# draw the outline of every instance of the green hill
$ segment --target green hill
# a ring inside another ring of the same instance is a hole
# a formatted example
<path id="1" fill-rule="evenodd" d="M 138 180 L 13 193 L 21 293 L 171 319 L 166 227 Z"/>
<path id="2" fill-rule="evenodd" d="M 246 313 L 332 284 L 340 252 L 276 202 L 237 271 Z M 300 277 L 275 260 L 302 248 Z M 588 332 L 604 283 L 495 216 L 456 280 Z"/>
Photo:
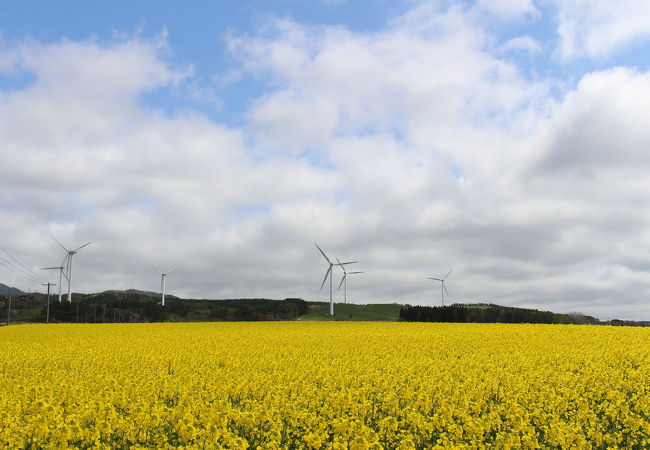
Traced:
<path id="1" fill-rule="evenodd" d="M 335 303 L 334 307 L 335 315 L 329 317 L 329 303 L 310 303 L 308 312 L 301 317 L 300 320 L 309 321 L 398 321 L 402 305 L 396 304 L 370 304 L 366 305 L 352 304 L 345 304 Z"/>
<path id="2" fill-rule="evenodd" d="M 560 314 L 547 311 L 483 303 L 463 304 L 458 303 L 442 307 L 400 305 L 395 303 L 385 304 L 351 304 L 335 303 L 335 316 L 329 316 L 329 303 L 320 301 L 315 302 L 294 298 L 279 300 L 260 298 L 211 300 L 205 299 L 181 299 L 171 295 L 167 296 L 165 306 L 161 306 L 158 294 L 131 289 L 126 291 L 108 291 L 91 294 L 72 294 L 72 303 L 58 303 L 56 294 L 51 297 L 49 312 L 49 322 L 96 323 L 127 322 L 190 322 L 292 320 L 311 321 L 375 321 L 517 323 L 600 324 L 634 326 L 650 326 L 650 321 L 625 321 L 614 319 L 602 322 L 596 318 L 578 313 Z M 42 323 L 46 321 L 47 311 L 47 295 L 34 292 L 20 296 L 14 296 L 12 291 L 11 312 L 11 323 Z M 0 326 L 7 323 L 9 297 L 0 291 Z"/>

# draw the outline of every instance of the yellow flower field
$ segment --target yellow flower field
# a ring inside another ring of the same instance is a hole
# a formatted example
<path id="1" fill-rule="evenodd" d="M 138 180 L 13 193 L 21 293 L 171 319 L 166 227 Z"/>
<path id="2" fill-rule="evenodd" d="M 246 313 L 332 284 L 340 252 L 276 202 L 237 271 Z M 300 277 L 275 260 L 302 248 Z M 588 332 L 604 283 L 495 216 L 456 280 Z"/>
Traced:
<path id="1" fill-rule="evenodd" d="M 650 329 L 596 326 L 316 322 L 246 323 L 65 325 L 27 325 L 0 328 L 0 447 L 97 447 L 286 448 L 341 448 L 518 447 L 529 448 L 650 447 Z"/>

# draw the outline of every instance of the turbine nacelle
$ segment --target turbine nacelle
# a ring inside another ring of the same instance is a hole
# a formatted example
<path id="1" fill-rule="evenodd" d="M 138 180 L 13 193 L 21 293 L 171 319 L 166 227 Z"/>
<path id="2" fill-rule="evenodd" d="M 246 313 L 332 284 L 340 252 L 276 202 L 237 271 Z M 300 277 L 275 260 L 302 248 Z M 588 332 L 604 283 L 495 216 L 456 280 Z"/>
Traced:
<path id="1" fill-rule="evenodd" d="M 64 258 L 62 265 L 66 264 L 65 265 L 65 273 L 61 271 L 62 274 L 64 274 L 68 282 L 68 293 L 67 297 L 69 302 L 71 302 L 71 289 L 72 267 L 72 259 L 75 254 L 80 250 L 85 247 L 91 244 L 92 242 L 88 242 L 72 250 L 70 250 L 64 246 L 52 236 L 50 237 L 62 248 L 67 252 L 66 258 Z"/>
<path id="2" fill-rule="evenodd" d="M 41 270 L 59 270 L 60 274 L 59 281 L 59 287 L 58 298 L 60 304 L 62 300 L 61 295 L 62 283 L 62 279 L 65 275 L 66 280 L 68 279 L 67 275 L 64 273 L 65 265 L 68 256 L 67 254 L 60 266 L 52 267 L 41 268 Z"/>
<path id="3" fill-rule="evenodd" d="M 444 295 L 446 292 L 448 296 L 449 294 L 446 287 L 445 282 L 448 277 L 453 270 L 453 268 L 451 268 L 444 277 L 440 278 L 430 277 L 425 277 L 425 278 L 433 280 L 438 281 L 441 283 L 441 298 L 442 306 L 444 306 Z"/>
<path id="4" fill-rule="evenodd" d="M 172 268 L 164 272 L 161 271 L 154 266 L 150 266 L 161 275 L 161 305 L 164 306 L 165 302 L 165 279 L 168 274 L 174 270 L 175 270 L 175 267 Z"/>
<path id="5" fill-rule="evenodd" d="M 361 274 L 366 272 L 363 271 L 355 271 L 351 272 L 344 272 L 344 274 L 338 287 L 339 290 L 345 281 L 347 285 L 347 281 L 346 280 L 348 275 Z M 346 297 L 347 297 L 347 293 L 346 292 Z M 347 298 L 346 299 L 346 304 L 347 302 Z"/>
<path id="6" fill-rule="evenodd" d="M 154 266 L 151 267 L 158 272 L 161 276 L 165 276 L 167 275 L 174 270 L 175 270 L 175 267 L 174 267 L 170 269 L 165 272 L 163 272 L 158 269 Z"/>
<path id="7" fill-rule="evenodd" d="M 82 245 L 77 248 L 73 250 L 70 250 L 68 249 L 64 246 L 52 236 L 51 236 L 54 241 L 65 250 L 68 254 L 69 255 L 73 255 L 83 248 L 92 243 L 92 241 Z"/>
<path id="8" fill-rule="evenodd" d="M 341 268 L 343 272 L 343 276 L 337 290 L 340 290 L 341 286 L 345 283 L 345 292 L 344 301 L 347 305 L 347 275 L 357 274 L 364 273 L 363 271 L 359 271 L 347 272 L 345 268 L 346 265 L 358 263 L 356 262 L 358 261 L 342 262 L 337 258 L 336 259 L 338 264 L 337 265 Z"/>
<path id="9" fill-rule="evenodd" d="M 328 268 L 326 272 L 320 289 L 322 289 L 329 276 L 330 282 L 330 295 L 329 293 L 330 301 L 330 315 L 334 315 L 333 301 L 332 290 L 332 268 L 334 264 L 327 256 L 323 250 L 315 242 L 315 244 L 319 251 L 327 262 L 328 264 Z"/>

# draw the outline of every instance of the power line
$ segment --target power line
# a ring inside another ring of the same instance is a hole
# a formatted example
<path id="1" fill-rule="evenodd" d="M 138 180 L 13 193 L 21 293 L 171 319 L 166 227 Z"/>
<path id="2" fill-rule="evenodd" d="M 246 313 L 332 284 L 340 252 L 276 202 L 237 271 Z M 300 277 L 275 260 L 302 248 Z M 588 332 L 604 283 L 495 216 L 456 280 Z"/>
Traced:
<path id="1" fill-rule="evenodd" d="M 33 276 L 42 281 L 42 278 L 41 278 L 33 271 L 20 262 L 20 261 L 7 251 L 4 247 L 0 246 L 0 249 L 5 253 L 19 265 L 23 268 L 29 273 Z"/>
<path id="2" fill-rule="evenodd" d="M 38 279 L 13 264 L 12 263 L 1 256 L 0 257 L 0 264 L 2 265 L 11 271 L 33 281 L 38 281 L 39 283 L 43 280 L 42 279 Z"/>
<path id="3" fill-rule="evenodd" d="M 0 255 L 0 264 L 11 271 L 22 276 L 27 279 L 33 282 L 35 281 L 40 283 L 44 280 L 25 267 L 16 259 L 11 256 L 7 251 L 0 247 L 7 255 L 11 257 L 18 262 L 19 266 L 13 263 Z"/>
<path id="4" fill-rule="evenodd" d="M 21 274 L 20 272 L 19 272 L 7 263 L 5 263 L 6 260 L 2 257 L 0 255 L 0 265 L 2 265 L 11 271 L 16 273 Z"/>

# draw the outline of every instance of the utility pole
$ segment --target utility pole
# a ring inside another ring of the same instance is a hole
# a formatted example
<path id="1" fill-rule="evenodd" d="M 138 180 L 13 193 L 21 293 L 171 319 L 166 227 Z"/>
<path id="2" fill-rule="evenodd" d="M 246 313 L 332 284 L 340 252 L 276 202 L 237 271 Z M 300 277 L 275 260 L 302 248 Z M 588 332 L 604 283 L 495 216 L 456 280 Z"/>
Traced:
<path id="1" fill-rule="evenodd" d="M 42 285 L 47 285 L 47 299 L 46 318 L 46 323 L 50 324 L 49 323 L 49 318 L 50 298 L 50 290 L 51 286 L 55 286 L 57 284 L 50 282 L 46 282 L 48 283 L 42 283 Z"/>

